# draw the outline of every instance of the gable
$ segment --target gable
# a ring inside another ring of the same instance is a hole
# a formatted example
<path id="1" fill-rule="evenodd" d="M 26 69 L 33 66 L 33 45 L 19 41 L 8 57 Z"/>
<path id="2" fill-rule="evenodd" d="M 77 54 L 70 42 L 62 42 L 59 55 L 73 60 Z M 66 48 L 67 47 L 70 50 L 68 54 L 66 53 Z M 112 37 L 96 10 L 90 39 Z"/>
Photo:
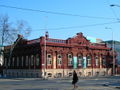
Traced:
<path id="1" fill-rule="evenodd" d="M 76 36 L 72 37 L 74 38 L 70 38 L 68 39 L 68 43 L 73 44 L 80 44 L 89 45 L 90 43 L 90 41 L 86 39 L 87 38 L 83 36 L 83 33 L 77 33 Z"/>

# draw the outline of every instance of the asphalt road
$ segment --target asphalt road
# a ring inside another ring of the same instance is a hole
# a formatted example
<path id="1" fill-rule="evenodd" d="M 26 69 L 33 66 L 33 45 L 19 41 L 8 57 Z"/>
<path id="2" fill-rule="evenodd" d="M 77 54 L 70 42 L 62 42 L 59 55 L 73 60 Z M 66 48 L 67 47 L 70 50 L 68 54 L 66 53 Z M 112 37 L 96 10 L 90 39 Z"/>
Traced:
<path id="1" fill-rule="evenodd" d="M 73 90 L 73 85 L 71 84 L 72 80 L 72 78 L 53 79 L 49 79 L 45 80 L 38 78 L 0 78 L 0 90 Z M 76 90 L 120 90 L 120 76 L 112 76 L 110 77 L 87 77 L 79 78 L 79 82 L 77 83 L 78 87 Z"/>

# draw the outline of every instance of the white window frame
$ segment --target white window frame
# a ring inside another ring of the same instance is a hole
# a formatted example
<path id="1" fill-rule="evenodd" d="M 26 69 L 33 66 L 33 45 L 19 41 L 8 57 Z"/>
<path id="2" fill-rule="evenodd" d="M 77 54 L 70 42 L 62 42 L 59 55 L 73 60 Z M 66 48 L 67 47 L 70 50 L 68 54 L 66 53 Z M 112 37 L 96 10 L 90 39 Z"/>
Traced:
<path id="1" fill-rule="evenodd" d="M 102 57 L 102 65 L 106 65 L 106 56 L 104 54 Z"/>
<path id="2" fill-rule="evenodd" d="M 50 54 L 47 54 L 47 64 L 50 65 L 52 64 L 52 55 Z M 48 56 L 50 55 L 50 57 Z"/>
<path id="3" fill-rule="evenodd" d="M 99 57 L 97 56 L 95 56 L 95 65 L 98 66 L 99 64 Z"/>
<path id="4" fill-rule="evenodd" d="M 57 56 L 57 64 L 60 65 L 62 64 L 62 56 L 63 55 L 59 54 Z M 59 58 L 59 56 L 60 56 L 60 57 Z"/>
<path id="5" fill-rule="evenodd" d="M 72 54 L 68 54 L 68 66 L 72 66 L 73 64 L 73 55 Z"/>
<path id="6" fill-rule="evenodd" d="M 91 66 L 92 64 L 92 58 L 89 54 L 87 57 L 87 66 Z M 88 58 L 89 57 L 91 58 Z"/>

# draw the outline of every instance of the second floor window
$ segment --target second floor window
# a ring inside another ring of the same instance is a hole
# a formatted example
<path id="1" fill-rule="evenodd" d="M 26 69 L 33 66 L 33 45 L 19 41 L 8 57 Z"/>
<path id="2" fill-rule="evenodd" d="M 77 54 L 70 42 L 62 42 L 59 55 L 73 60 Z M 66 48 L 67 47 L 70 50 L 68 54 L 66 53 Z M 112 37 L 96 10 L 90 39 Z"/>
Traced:
<path id="1" fill-rule="evenodd" d="M 34 57 L 35 56 L 31 55 L 31 66 L 35 65 L 34 64 Z"/>
<path id="2" fill-rule="evenodd" d="M 78 66 L 82 66 L 83 58 L 83 56 L 82 55 L 78 55 Z"/>
<path id="3" fill-rule="evenodd" d="M 27 55 L 26 57 L 26 66 L 28 66 L 29 61 L 29 57 Z"/>
<path id="4" fill-rule="evenodd" d="M 102 56 L 102 64 L 105 65 L 106 65 L 106 56 Z"/>
<path id="5" fill-rule="evenodd" d="M 52 64 L 52 55 L 51 54 L 47 54 L 47 64 Z"/>
<path id="6" fill-rule="evenodd" d="M 39 66 L 40 60 L 38 53 L 36 56 L 36 65 Z"/>
<path id="7" fill-rule="evenodd" d="M 87 66 L 91 66 L 92 61 L 91 60 L 91 56 L 89 54 L 87 57 Z"/>
<path id="8" fill-rule="evenodd" d="M 62 56 L 63 55 L 59 54 L 57 56 L 57 61 L 58 65 L 61 65 L 62 63 Z"/>
<path id="9" fill-rule="evenodd" d="M 95 56 L 95 65 L 98 66 L 99 64 L 99 57 L 97 56 Z"/>
<path id="10" fill-rule="evenodd" d="M 19 57 L 17 57 L 17 68 L 19 65 Z"/>
<path id="11" fill-rule="evenodd" d="M 15 59 L 13 56 L 12 61 L 12 65 L 14 68 L 14 63 Z"/>
<path id="12" fill-rule="evenodd" d="M 72 54 L 68 54 L 68 66 L 71 66 L 73 63 L 73 59 Z"/>
<path id="13" fill-rule="evenodd" d="M 21 65 L 23 68 L 24 60 L 24 56 L 22 56 L 21 61 Z"/>

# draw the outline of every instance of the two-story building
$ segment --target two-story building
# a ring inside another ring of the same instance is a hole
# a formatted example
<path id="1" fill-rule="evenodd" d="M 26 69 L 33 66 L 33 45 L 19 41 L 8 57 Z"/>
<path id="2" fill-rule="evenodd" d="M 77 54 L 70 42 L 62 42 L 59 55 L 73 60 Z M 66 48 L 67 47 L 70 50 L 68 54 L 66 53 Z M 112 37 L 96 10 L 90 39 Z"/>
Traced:
<path id="1" fill-rule="evenodd" d="M 83 36 L 83 33 L 77 33 L 74 37 L 66 39 L 67 40 L 55 39 L 49 38 L 48 32 L 46 32 L 45 36 L 43 36 L 37 39 L 31 40 L 27 40 L 20 36 L 19 35 L 20 40 L 17 43 L 17 44 L 9 46 L 6 46 L 4 52 L 4 74 L 9 75 L 7 76 L 24 77 L 62 77 L 71 76 L 74 69 L 75 70 L 76 70 L 78 74 L 78 76 L 88 76 L 107 75 L 111 75 L 112 73 L 112 66 L 109 64 L 111 64 L 113 60 L 113 56 L 112 49 L 108 47 L 107 46 L 105 43 L 92 43 L 88 40 L 87 40 L 85 36 Z M 116 54 L 114 54 L 115 60 L 116 58 Z"/>

